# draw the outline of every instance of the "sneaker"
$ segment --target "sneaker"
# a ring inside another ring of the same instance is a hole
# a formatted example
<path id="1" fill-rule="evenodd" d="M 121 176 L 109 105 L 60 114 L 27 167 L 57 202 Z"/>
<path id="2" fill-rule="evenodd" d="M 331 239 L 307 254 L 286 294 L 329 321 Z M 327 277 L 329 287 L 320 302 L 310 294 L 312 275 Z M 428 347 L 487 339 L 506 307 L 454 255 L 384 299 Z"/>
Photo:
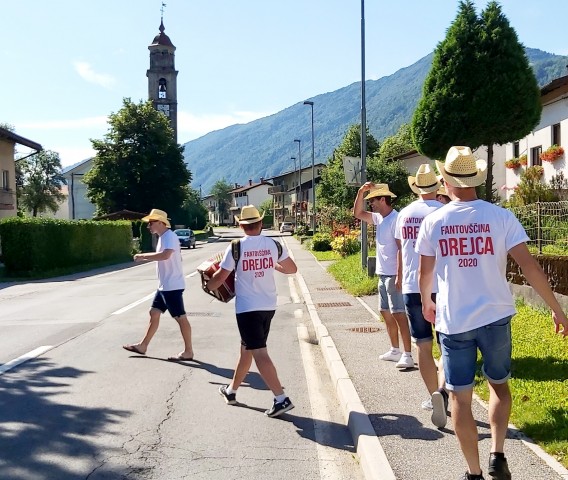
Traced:
<path id="1" fill-rule="evenodd" d="M 225 402 L 230 405 L 233 405 L 237 404 L 236 397 L 236 393 L 227 394 L 227 389 L 230 385 L 221 385 L 218 390 L 220 395 L 224 398 Z"/>
<path id="2" fill-rule="evenodd" d="M 396 368 L 400 369 L 404 369 L 413 368 L 414 366 L 414 361 L 412 356 L 408 354 L 402 354 L 398 362 L 396 364 Z"/>
<path id="3" fill-rule="evenodd" d="M 480 475 L 469 474 L 467 471 L 459 480 L 484 480 L 484 478 L 482 474 Z"/>
<path id="4" fill-rule="evenodd" d="M 431 421 L 436 427 L 441 428 L 445 427 L 447 422 L 447 401 L 444 395 L 439 391 L 434 391 L 431 396 L 432 410 Z"/>
<path id="5" fill-rule="evenodd" d="M 490 453 L 488 473 L 490 478 L 494 480 L 511 480 L 511 474 L 508 467 L 507 461 L 503 454 Z"/>
<path id="6" fill-rule="evenodd" d="M 421 403 L 421 408 L 424 410 L 433 410 L 433 407 L 431 399 L 426 400 Z"/>
<path id="7" fill-rule="evenodd" d="M 391 348 L 390 350 L 383 354 L 379 356 L 379 359 L 386 361 L 398 362 L 400 360 L 402 353 L 399 351 L 393 351 Z"/>
<path id="8" fill-rule="evenodd" d="M 294 406 L 291 401 L 287 396 L 283 401 L 278 403 L 275 399 L 273 405 L 270 409 L 265 411 L 265 415 L 269 417 L 276 417 L 294 408 Z"/>

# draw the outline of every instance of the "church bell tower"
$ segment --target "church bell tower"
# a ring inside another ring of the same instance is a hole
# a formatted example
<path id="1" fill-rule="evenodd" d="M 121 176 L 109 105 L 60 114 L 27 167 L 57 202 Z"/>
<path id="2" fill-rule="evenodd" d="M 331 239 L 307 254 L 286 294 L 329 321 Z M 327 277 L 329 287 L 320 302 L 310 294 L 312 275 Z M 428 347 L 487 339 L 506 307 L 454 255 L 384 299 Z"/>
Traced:
<path id="1" fill-rule="evenodd" d="M 175 70 L 175 47 L 168 36 L 164 33 L 163 16 L 162 14 L 161 23 L 159 29 L 160 33 L 156 35 L 152 42 L 148 47 L 150 54 L 150 67 L 147 71 L 148 85 L 148 96 L 157 110 L 162 112 L 169 118 L 171 126 L 174 132 L 174 138 L 177 144 L 177 77 L 178 71 Z"/>

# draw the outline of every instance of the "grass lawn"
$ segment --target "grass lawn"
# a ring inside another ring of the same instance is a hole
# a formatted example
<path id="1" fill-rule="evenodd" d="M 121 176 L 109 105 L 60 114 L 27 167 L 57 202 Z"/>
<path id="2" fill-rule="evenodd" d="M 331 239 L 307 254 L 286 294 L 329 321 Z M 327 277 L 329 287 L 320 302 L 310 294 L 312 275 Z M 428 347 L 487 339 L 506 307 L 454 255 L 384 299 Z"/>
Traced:
<path id="1" fill-rule="evenodd" d="M 518 299 L 517 304 L 517 312 L 512 321 L 513 352 L 512 375 L 510 383 L 513 399 L 511 422 L 537 443 L 548 453 L 568 468 L 568 342 L 555 333 L 550 312 L 544 309 L 533 308 Z M 327 269 L 345 290 L 355 296 L 377 294 L 377 279 L 368 277 L 361 267 L 361 258 L 359 254 L 342 258 L 336 255 L 336 261 Z M 481 362 L 476 380 L 475 392 L 484 400 L 488 400 L 487 384 L 480 372 Z M 319 259 L 321 254 L 326 252 L 312 252 Z M 329 256 L 324 260 L 334 260 Z"/>

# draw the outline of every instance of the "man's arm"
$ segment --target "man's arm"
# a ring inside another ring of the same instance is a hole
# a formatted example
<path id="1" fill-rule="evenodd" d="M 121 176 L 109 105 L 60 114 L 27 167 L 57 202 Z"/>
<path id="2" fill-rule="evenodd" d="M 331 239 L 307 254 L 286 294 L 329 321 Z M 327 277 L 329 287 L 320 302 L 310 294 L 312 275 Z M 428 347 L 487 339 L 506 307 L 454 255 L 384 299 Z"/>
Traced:
<path id="1" fill-rule="evenodd" d="M 529 283 L 552 310 L 552 318 L 555 325 L 556 333 L 561 333 L 564 337 L 568 335 L 568 320 L 549 285 L 548 280 L 544 272 L 538 263 L 531 255 L 525 243 L 522 243 L 510 249 L 509 253 L 520 267 L 523 274 Z"/>
<path id="2" fill-rule="evenodd" d="M 395 281 L 395 287 L 399 290 L 401 290 L 402 286 L 403 273 L 402 258 L 402 249 L 401 240 L 397 238 L 395 240 L 398 248 L 397 255 L 397 275 Z"/>
<path id="3" fill-rule="evenodd" d="M 436 306 L 432 299 L 432 289 L 435 263 L 436 257 L 421 255 L 419 265 L 419 286 L 421 295 L 422 307 L 422 311 L 425 319 L 431 323 L 435 323 L 436 313 Z"/>
<path id="4" fill-rule="evenodd" d="M 167 249 L 161 252 L 154 252 L 135 254 L 134 259 L 135 262 L 150 261 L 161 261 L 166 260 L 170 258 L 175 251 L 172 249 Z"/>
<path id="5" fill-rule="evenodd" d="M 374 187 L 374 183 L 370 182 L 367 182 L 359 188 L 354 204 L 353 213 L 355 217 L 361 220 L 373 224 L 372 212 L 366 211 L 364 201 L 364 194 L 372 188 Z"/>
<path id="6" fill-rule="evenodd" d="M 230 275 L 231 271 L 221 268 L 215 272 L 210 280 L 207 282 L 206 287 L 207 289 L 212 291 L 218 289 L 225 281 L 229 275 Z"/>
<path id="7" fill-rule="evenodd" d="M 281 273 L 288 274 L 292 274 L 297 272 L 297 267 L 295 263 L 292 259 L 292 258 L 289 257 L 284 260 L 277 262 L 275 266 L 275 270 Z"/>

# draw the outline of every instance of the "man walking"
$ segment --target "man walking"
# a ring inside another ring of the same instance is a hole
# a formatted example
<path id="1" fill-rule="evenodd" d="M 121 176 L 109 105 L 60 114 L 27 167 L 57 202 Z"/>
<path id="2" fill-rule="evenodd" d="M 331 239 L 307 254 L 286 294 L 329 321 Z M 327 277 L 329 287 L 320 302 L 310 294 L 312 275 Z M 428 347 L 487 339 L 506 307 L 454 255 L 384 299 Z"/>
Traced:
<path id="1" fill-rule="evenodd" d="M 261 376 L 274 395 L 273 406 L 264 413 L 270 417 L 276 417 L 295 407 L 284 392 L 275 367 L 268 353 L 267 344 L 271 321 L 275 313 L 277 302 L 277 294 L 274 273 L 294 274 L 297 270 L 296 265 L 282 246 L 282 252 L 274 239 L 261 235 L 263 218 L 252 204 L 242 208 L 242 214 L 237 220 L 245 235 L 238 245 L 239 254 L 236 261 L 233 254 L 233 246 L 229 245 L 220 264 L 220 268 L 207 283 L 206 288 L 215 291 L 227 278 L 231 272 L 235 269 L 235 307 L 237 323 L 241 339 L 240 355 L 231 384 L 221 386 L 218 391 L 227 404 L 233 405 L 237 403 L 236 392 L 249 371 L 253 358 Z"/>
<path id="2" fill-rule="evenodd" d="M 191 334 L 191 328 L 186 315 L 183 299 L 183 294 L 185 287 L 185 279 L 183 273 L 180 243 L 178 237 L 172 231 L 166 212 L 158 209 L 152 209 L 149 215 L 141 219 L 143 222 L 147 222 L 149 231 L 159 236 L 155 253 L 142 253 L 134 255 L 134 262 L 140 262 L 153 261 L 157 262 L 157 270 L 159 285 L 149 312 L 150 318 L 145 336 L 139 343 L 122 345 L 124 349 L 134 353 L 145 355 L 150 342 L 158 329 L 161 315 L 167 310 L 178 323 L 184 342 L 184 350 L 176 355 L 167 359 L 171 361 L 188 361 L 193 359 L 193 354 Z"/>
<path id="3" fill-rule="evenodd" d="M 429 393 L 430 398 L 422 404 L 422 408 L 432 410 L 432 423 L 439 428 L 445 427 L 447 420 L 447 413 L 448 395 L 444 388 L 443 368 L 438 368 L 432 355 L 433 337 L 433 324 L 425 319 L 422 312 L 422 304 L 418 282 L 419 254 L 414 250 L 419 228 L 425 217 L 444 205 L 435 199 L 441 184 L 429 164 L 421 164 L 415 176 L 408 176 L 408 182 L 413 192 L 420 197 L 398 213 L 395 234 L 398 249 L 398 264 L 397 287 L 401 287 L 405 306 L 410 325 L 411 336 L 415 339 L 418 353 L 418 365 L 422 378 Z M 437 286 L 434 280 L 433 297 L 437 291 Z"/>
<path id="4" fill-rule="evenodd" d="M 379 277 L 378 289 L 379 293 L 379 310 L 385 322 L 391 345 L 390 350 L 378 357 L 382 360 L 397 362 L 395 367 L 403 369 L 415 367 L 411 352 L 411 339 L 402 294 L 395 284 L 397 273 L 397 255 L 398 249 L 395 239 L 395 228 L 398 212 L 394 210 L 391 204 L 396 195 L 389 191 L 388 184 L 375 184 L 367 181 L 358 191 L 354 205 L 354 216 L 364 222 L 376 224 L 376 272 Z M 369 200 L 372 212 L 366 211 L 363 200 Z M 399 348 L 399 331 L 403 346 L 403 353 Z M 364 197 L 365 192 L 369 193 Z"/>
<path id="5" fill-rule="evenodd" d="M 564 336 L 568 335 L 568 320 L 557 301 L 540 266 L 530 254 L 526 245 L 528 238 L 522 226 L 510 211 L 478 199 L 474 188 L 484 183 L 487 173 L 485 160 L 476 160 L 468 147 L 459 146 L 449 148 L 445 163 L 435 161 L 453 201 L 424 218 L 420 229 L 416 249 L 420 254 L 419 282 L 425 319 L 436 322 L 436 329 L 439 333 L 444 360 L 446 387 L 450 392 L 454 429 L 469 469 L 461 479 L 470 480 L 483 479 L 478 450 L 478 432 L 471 408 L 477 353 L 479 349 L 483 359 L 483 373 L 489 383 L 489 420 L 491 428 L 491 450 L 488 469 L 489 477 L 495 480 L 510 480 L 511 476 L 504 453 L 504 445 L 512 402 L 508 382 L 511 372 L 511 318 L 515 311 L 513 299 L 506 278 L 506 265 L 508 253 L 517 262 L 527 280 L 552 310 L 552 318 L 558 332 Z M 438 292 L 435 304 L 431 299 L 434 274 L 438 280 Z"/>

